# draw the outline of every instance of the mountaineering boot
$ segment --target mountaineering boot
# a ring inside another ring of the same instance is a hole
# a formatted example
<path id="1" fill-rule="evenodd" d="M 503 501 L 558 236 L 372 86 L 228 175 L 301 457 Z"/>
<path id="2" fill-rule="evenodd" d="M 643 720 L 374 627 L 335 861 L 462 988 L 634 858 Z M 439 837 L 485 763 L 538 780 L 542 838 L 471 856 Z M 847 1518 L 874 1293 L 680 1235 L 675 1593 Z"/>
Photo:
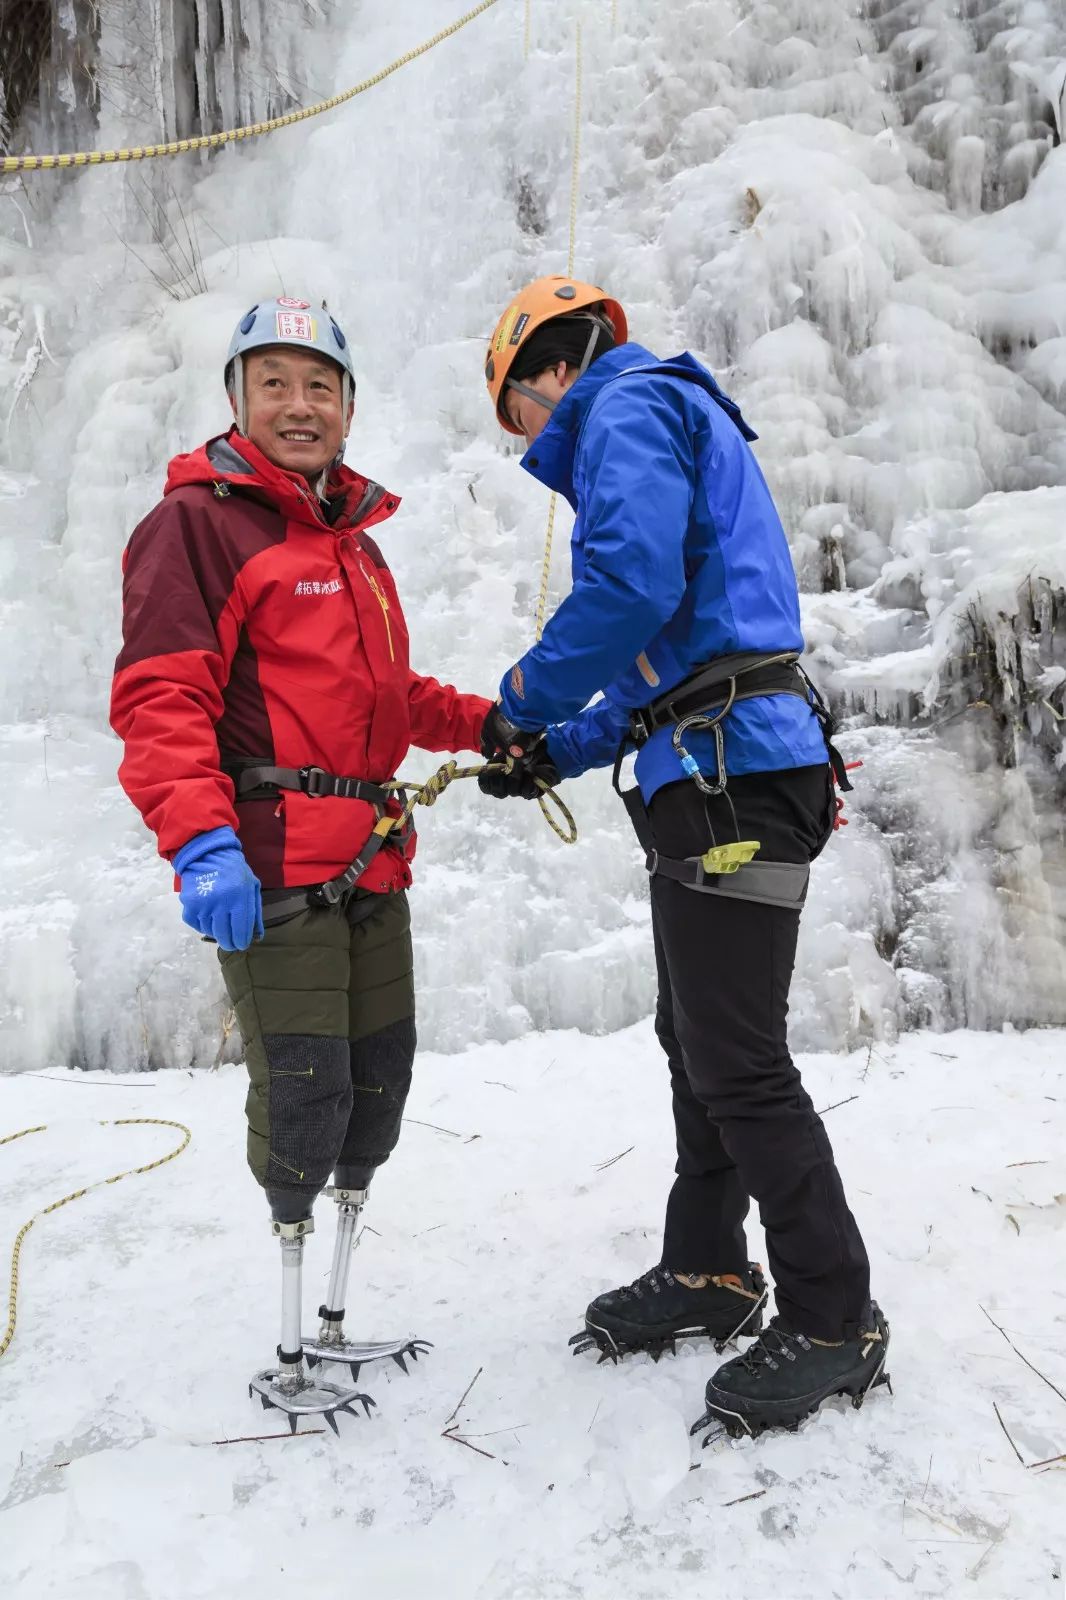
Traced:
<path id="1" fill-rule="evenodd" d="M 870 1389 L 883 1383 L 892 1388 L 885 1367 L 890 1328 L 876 1303 L 872 1304 L 868 1328 L 856 1337 L 836 1343 L 821 1342 L 791 1331 L 775 1315 L 759 1338 L 741 1355 L 720 1366 L 706 1386 L 706 1414 L 690 1429 L 693 1434 L 718 1422 L 731 1437 L 755 1437 L 767 1428 L 779 1427 L 793 1431 L 829 1397 L 847 1393 L 858 1410 Z"/>
<path id="2" fill-rule="evenodd" d="M 415 1361 L 432 1347 L 428 1341 L 411 1338 L 373 1342 L 349 1340 L 344 1333 L 345 1305 L 352 1254 L 359 1241 L 358 1225 L 366 1199 L 372 1169 L 337 1168 L 334 1185 L 325 1190 L 337 1203 L 337 1230 L 329 1286 L 325 1302 L 319 1307 L 320 1325 L 318 1336 L 302 1338 L 302 1353 L 309 1369 L 313 1370 L 321 1362 L 347 1364 L 353 1380 L 357 1380 L 363 1364 L 389 1358 L 406 1373 L 406 1360 Z"/>
<path id="3" fill-rule="evenodd" d="M 586 1311 L 584 1330 L 569 1341 L 576 1354 L 598 1347 L 601 1362 L 644 1350 L 657 1360 L 664 1350 L 673 1351 L 678 1337 L 710 1337 L 718 1350 L 740 1335 L 755 1335 L 760 1331 L 767 1292 L 762 1272 L 757 1263 L 750 1263 L 747 1272 L 742 1275 L 685 1274 L 657 1265 L 628 1285 L 603 1294 L 591 1302 Z"/>

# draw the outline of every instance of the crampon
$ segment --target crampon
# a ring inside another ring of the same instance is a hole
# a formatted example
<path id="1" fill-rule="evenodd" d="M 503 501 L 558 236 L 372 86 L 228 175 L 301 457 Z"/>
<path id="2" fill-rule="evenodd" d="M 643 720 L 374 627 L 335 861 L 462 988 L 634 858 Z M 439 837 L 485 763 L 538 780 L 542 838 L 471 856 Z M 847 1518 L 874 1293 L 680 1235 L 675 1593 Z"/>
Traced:
<path id="1" fill-rule="evenodd" d="M 754 1439 L 770 1429 L 794 1432 L 829 1399 L 848 1395 L 855 1410 L 861 1409 L 870 1390 L 885 1385 L 892 1394 L 891 1380 L 885 1367 L 890 1329 L 878 1306 L 873 1307 L 873 1328 L 841 1346 L 824 1346 L 778 1328 L 776 1318 L 745 1354 L 725 1364 L 707 1383 L 705 1412 L 689 1430 L 692 1436 L 709 1429 L 702 1441 L 703 1449 L 724 1439 Z"/>
<path id="2" fill-rule="evenodd" d="M 320 1362 L 348 1364 L 353 1381 L 358 1381 L 361 1368 L 365 1365 L 390 1358 L 405 1374 L 408 1370 L 407 1361 L 417 1362 L 418 1356 L 429 1352 L 433 1347 L 431 1342 L 416 1338 L 362 1343 L 341 1337 L 335 1338 L 320 1333 L 319 1339 L 303 1339 L 303 1354 L 309 1369 L 314 1370 Z"/>
<path id="3" fill-rule="evenodd" d="M 342 1413 L 358 1417 L 356 1406 L 361 1404 L 366 1418 L 377 1403 L 369 1395 L 330 1383 L 320 1382 L 310 1378 L 299 1368 L 291 1372 L 280 1367 L 260 1372 L 248 1385 L 249 1398 L 258 1393 L 264 1410 L 279 1408 L 287 1417 L 291 1434 L 295 1433 L 300 1419 L 306 1417 L 321 1417 L 335 1433 L 339 1432 L 336 1417 Z"/>
<path id="4" fill-rule="evenodd" d="M 696 1296 L 701 1291 L 678 1287 L 677 1275 L 656 1267 L 627 1288 L 600 1297 L 588 1307 L 584 1328 L 568 1340 L 575 1356 L 597 1349 L 599 1365 L 608 1360 L 615 1364 L 626 1356 L 647 1352 L 656 1363 L 664 1353 L 676 1354 L 677 1342 L 709 1339 L 718 1353 L 741 1337 L 758 1335 L 762 1327 L 762 1316 L 768 1293 L 761 1268 L 755 1263 L 749 1264 L 750 1288 L 744 1287 L 739 1280 L 711 1280 L 723 1303 L 713 1325 L 706 1312 L 700 1317 Z M 649 1305 L 651 1293 L 661 1297 L 663 1288 L 673 1289 L 679 1309 L 674 1316 L 663 1314 L 660 1320 L 640 1323 L 634 1314 L 625 1316 L 626 1300 L 639 1301 L 643 1295 Z"/>

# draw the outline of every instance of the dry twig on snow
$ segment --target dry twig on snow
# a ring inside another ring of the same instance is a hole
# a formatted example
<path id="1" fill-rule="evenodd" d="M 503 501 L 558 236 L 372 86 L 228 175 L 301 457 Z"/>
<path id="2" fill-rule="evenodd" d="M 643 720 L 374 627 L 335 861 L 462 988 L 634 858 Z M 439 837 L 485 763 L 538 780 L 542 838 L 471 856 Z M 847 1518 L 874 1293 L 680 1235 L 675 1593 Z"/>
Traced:
<path id="1" fill-rule="evenodd" d="M 1030 1361 L 1020 1351 L 1003 1329 L 987 1311 L 984 1306 L 979 1304 L 979 1308 L 1001 1335 L 1019 1358 L 1066 1404 L 1066 1395 Z"/>

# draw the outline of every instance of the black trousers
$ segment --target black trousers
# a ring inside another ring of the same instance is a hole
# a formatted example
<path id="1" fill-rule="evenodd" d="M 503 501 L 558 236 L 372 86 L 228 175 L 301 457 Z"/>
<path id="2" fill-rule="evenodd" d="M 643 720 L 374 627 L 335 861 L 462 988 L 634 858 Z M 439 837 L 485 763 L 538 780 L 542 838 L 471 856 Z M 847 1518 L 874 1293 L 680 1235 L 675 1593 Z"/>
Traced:
<path id="1" fill-rule="evenodd" d="M 854 1336 L 869 1311 L 869 1260 L 846 1201 L 829 1140 L 788 1051 L 787 1010 L 799 925 L 799 912 L 703 893 L 655 874 L 650 882 L 659 989 L 655 1030 L 669 1062 L 677 1143 L 677 1176 L 666 1206 L 663 1265 L 681 1272 L 740 1273 L 749 1261 L 743 1226 L 751 1196 L 758 1202 L 780 1314 L 790 1328 L 827 1341 Z M 672 858 L 699 855 L 713 842 L 759 839 L 761 861 L 808 862 L 820 851 L 831 831 L 829 768 L 819 766 L 733 778 L 725 797 L 703 797 L 691 781 L 668 786 L 654 795 L 647 820 L 656 849 Z"/>

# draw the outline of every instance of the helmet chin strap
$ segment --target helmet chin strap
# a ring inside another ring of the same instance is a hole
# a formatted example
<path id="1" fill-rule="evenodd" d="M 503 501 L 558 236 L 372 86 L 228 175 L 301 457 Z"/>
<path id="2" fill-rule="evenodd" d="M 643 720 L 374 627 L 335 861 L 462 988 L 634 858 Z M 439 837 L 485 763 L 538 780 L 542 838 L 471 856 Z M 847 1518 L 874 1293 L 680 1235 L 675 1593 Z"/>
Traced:
<path id="1" fill-rule="evenodd" d="M 243 360 L 241 354 L 233 356 L 232 367 L 232 380 L 231 397 L 234 401 L 235 419 L 238 432 L 243 436 L 247 437 L 245 424 L 246 419 L 243 368 Z"/>
<path id="2" fill-rule="evenodd" d="M 320 497 L 324 497 L 329 473 L 342 466 L 347 436 L 347 422 L 349 411 L 353 398 L 353 386 L 349 373 L 345 370 L 342 374 L 342 413 L 346 426 L 337 453 L 321 474 L 316 492 Z"/>
<path id="3" fill-rule="evenodd" d="M 601 331 L 607 328 L 606 321 L 597 317 L 589 317 L 593 325 L 578 371 L 575 382 L 583 376 L 591 364 L 592 354 Z M 505 386 L 533 400 L 552 413 L 559 401 L 550 399 L 520 380 L 508 378 Z"/>

